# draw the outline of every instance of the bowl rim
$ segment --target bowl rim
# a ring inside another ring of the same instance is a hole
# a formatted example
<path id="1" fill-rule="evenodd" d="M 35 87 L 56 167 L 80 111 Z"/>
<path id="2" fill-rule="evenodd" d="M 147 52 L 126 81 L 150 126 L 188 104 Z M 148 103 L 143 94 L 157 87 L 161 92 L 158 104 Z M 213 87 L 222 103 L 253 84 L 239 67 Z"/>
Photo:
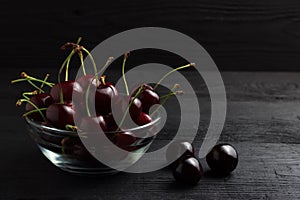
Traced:
<path id="1" fill-rule="evenodd" d="M 64 134 L 64 136 L 73 136 L 75 137 L 80 135 L 78 134 L 82 134 L 81 131 L 72 131 L 61 129 L 56 128 L 52 126 L 48 126 L 43 124 L 40 122 L 35 121 L 31 119 L 27 116 L 24 117 L 24 118 L 27 124 L 34 127 L 41 129 L 42 129 L 45 131 L 50 132 L 57 135 Z M 126 131 L 132 132 L 141 130 L 146 129 L 160 122 L 162 118 L 160 112 L 156 112 L 154 116 L 155 116 L 155 119 L 150 122 L 150 123 L 132 128 L 128 129 L 123 129 L 119 131 L 106 131 L 107 134 L 111 133 L 128 132 Z"/>

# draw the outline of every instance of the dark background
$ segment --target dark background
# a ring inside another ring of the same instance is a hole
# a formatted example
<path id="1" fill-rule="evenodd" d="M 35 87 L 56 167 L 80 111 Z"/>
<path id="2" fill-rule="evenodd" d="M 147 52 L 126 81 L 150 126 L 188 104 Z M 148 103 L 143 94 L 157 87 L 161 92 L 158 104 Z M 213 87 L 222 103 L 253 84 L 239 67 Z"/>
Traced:
<path id="1" fill-rule="evenodd" d="M 221 70 L 246 71 L 299 71 L 300 57 L 300 4 L 298 0 L 249 0 L 245 1 L 239 0 L 201 0 L 193 1 L 171 0 L 161 0 L 143 1 L 139 0 L 123 1 L 46 1 L 18 1 L 2 0 L 0 4 L 0 20 L 1 28 L 0 35 L 2 67 L 17 67 L 21 69 L 25 67 L 42 67 L 46 69 L 50 67 L 58 67 L 65 56 L 58 48 L 67 41 L 75 41 L 79 35 L 84 39 L 82 43 L 90 50 L 105 39 L 119 32 L 138 27 L 151 26 L 164 27 L 176 30 L 186 34 L 198 41 L 207 50 Z M 166 55 L 165 60 L 169 59 Z"/>

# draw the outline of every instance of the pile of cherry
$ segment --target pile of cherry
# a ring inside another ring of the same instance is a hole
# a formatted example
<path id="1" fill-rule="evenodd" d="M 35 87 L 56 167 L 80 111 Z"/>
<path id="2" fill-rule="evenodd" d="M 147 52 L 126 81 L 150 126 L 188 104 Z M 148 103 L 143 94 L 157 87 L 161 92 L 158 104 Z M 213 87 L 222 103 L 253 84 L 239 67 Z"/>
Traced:
<path id="1" fill-rule="evenodd" d="M 175 71 L 193 66 L 193 63 L 176 68 L 168 73 L 153 87 L 147 84 L 141 84 L 129 93 L 124 72 L 125 65 L 130 53 L 125 53 L 123 61 L 122 70 L 124 82 L 126 89 L 126 96 L 120 96 L 115 86 L 111 83 L 106 81 L 104 76 L 98 77 L 99 73 L 104 71 L 113 58 L 109 58 L 105 65 L 98 71 L 94 60 L 90 52 L 83 47 L 79 45 L 81 38 L 75 43 L 67 43 L 61 47 L 64 50 L 71 47 L 72 51 L 63 63 L 59 70 L 57 83 L 52 83 L 48 81 L 49 74 L 46 75 L 44 79 L 40 79 L 30 76 L 24 72 L 21 73 L 21 78 L 12 81 L 12 83 L 26 81 L 34 87 L 34 91 L 26 92 L 22 93 L 23 98 L 18 100 L 16 105 L 20 106 L 22 103 L 26 103 L 24 117 L 27 117 L 34 121 L 60 129 L 76 131 L 79 128 L 82 130 L 89 130 L 93 127 L 101 127 L 105 134 L 115 132 L 112 136 L 107 135 L 115 145 L 129 151 L 133 149 L 127 148 L 136 142 L 137 139 L 133 132 L 127 130 L 133 127 L 124 127 L 123 124 L 129 118 L 138 126 L 146 125 L 152 121 L 150 110 L 152 106 L 157 104 L 162 105 L 170 96 L 182 93 L 182 91 L 174 91 L 179 87 L 176 83 L 168 95 L 160 96 L 156 91 L 157 86 L 170 74 Z M 166 156 L 168 161 L 176 156 L 177 160 L 170 165 L 174 168 L 173 173 L 176 180 L 186 183 L 196 184 L 203 175 L 203 170 L 199 160 L 195 157 L 193 146 L 187 142 L 179 142 L 171 144 Z M 221 144 L 215 146 L 206 157 L 207 163 L 213 171 L 219 174 L 227 174 L 234 170 L 237 165 L 238 157 L 236 150 L 230 144 Z M 68 71 L 71 59 L 74 54 L 78 54 L 81 61 L 82 69 L 84 75 L 75 80 L 69 80 L 68 75 Z M 83 52 L 87 53 L 93 65 L 94 70 L 94 74 L 86 74 L 83 61 Z M 115 105 L 122 114 L 122 121 L 117 124 L 112 114 L 112 109 L 111 105 Z M 89 106 L 89 100 L 95 99 L 95 115 L 91 114 Z M 79 116 L 80 122 L 80 126 L 76 128 L 74 120 L 75 116 Z M 96 92 L 92 96 L 88 93 L 93 86 Z M 61 77 L 63 70 L 65 70 L 65 78 L 62 82 Z M 48 87 L 48 92 L 43 88 Z M 180 156 L 179 152 L 185 152 Z"/>
<path id="2" fill-rule="evenodd" d="M 173 142 L 167 150 L 166 155 L 166 160 L 171 163 L 169 167 L 171 167 L 173 171 L 173 175 L 176 180 L 182 183 L 193 185 L 197 184 L 204 174 L 202 166 L 199 160 L 195 155 L 195 151 L 193 146 L 190 142 L 182 141 L 180 142 Z M 231 145 L 227 143 L 222 143 L 214 146 L 209 152 L 206 156 L 206 161 L 212 172 L 216 177 L 221 177 L 225 176 L 229 174 L 237 167 L 238 161 L 238 154 L 235 148 Z M 173 162 L 171 162 L 175 159 L 173 158 L 178 158 Z"/>

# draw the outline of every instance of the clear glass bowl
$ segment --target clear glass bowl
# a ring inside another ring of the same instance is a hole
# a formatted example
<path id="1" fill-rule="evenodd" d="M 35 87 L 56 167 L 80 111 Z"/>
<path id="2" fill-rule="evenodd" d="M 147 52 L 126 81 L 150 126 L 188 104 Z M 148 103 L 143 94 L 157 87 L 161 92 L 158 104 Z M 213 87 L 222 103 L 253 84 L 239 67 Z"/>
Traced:
<path id="1" fill-rule="evenodd" d="M 25 117 L 30 135 L 33 139 L 45 157 L 46 157 L 56 166 L 65 171 L 78 174 L 93 174 L 108 175 L 117 173 L 119 171 L 111 168 L 100 162 L 93 156 L 90 153 L 84 146 L 77 132 L 63 130 L 47 126 L 32 120 L 27 117 Z M 143 153 L 147 151 L 157 134 L 161 128 L 162 122 L 160 115 L 158 114 L 153 117 L 153 121 L 149 124 L 126 130 L 138 135 L 144 135 L 147 137 L 140 138 L 136 138 L 136 141 L 127 148 L 132 153 L 138 152 L 138 154 L 128 154 L 126 159 L 130 160 L 130 164 L 132 165 L 142 157 L 141 151 Z M 110 132 L 111 135 L 118 132 Z"/>

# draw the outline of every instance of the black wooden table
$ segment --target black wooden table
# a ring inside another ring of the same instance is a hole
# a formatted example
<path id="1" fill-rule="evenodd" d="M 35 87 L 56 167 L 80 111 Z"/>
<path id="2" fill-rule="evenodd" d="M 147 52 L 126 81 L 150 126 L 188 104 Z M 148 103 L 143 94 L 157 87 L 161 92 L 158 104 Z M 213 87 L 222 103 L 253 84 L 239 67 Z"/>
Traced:
<path id="1" fill-rule="evenodd" d="M 240 157 L 239 165 L 231 176 L 222 178 L 213 177 L 210 173 L 206 173 L 203 179 L 195 187 L 187 187 L 177 184 L 174 180 L 170 171 L 166 169 L 144 174 L 134 174 L 120 173 L 114 176 L 100 177 L 85 177 L 72 175 L 62 171 L 52 165 L 39 151 L 27 133 L 23 119 L 19 116 L 22 112 L 14 107 L 15 100 L 20 93 L 20 86 L 8 86 L 8 81 L 17 76 L 22 69 L 7 69 L 2 75 L 1 83 L 2 89 L 0 102 L 1 108 L 1 128 L 0 153 L 1 157 L 0 174 L 0 199 L 135 199 L 300 199 L 300 73 L 242 72 L 226 72 L 222 73 L 226 88 L 228 101 L 228 111 L 225 126 L 220 141 L 232 143 L 238 149 Z M 155 144 L 162 144 L 169 139 L 166 133 Z M 201 137 L 196 137 L 194 144 L 198 151 L 201 144 Z M 199 93 L 201 96 L 203 85 L 199 85 Z M 201 160 L 206 172 L 207 168 L 204 160 Z M 202 123 L 207 124 L 205 115 Z M 35 72 L 44 71 L 43 69 L 36 69 Z M 168 131 L 173 131 L 170 126 Z M 207 98 L 206 94 L 202 95 Z"/>

